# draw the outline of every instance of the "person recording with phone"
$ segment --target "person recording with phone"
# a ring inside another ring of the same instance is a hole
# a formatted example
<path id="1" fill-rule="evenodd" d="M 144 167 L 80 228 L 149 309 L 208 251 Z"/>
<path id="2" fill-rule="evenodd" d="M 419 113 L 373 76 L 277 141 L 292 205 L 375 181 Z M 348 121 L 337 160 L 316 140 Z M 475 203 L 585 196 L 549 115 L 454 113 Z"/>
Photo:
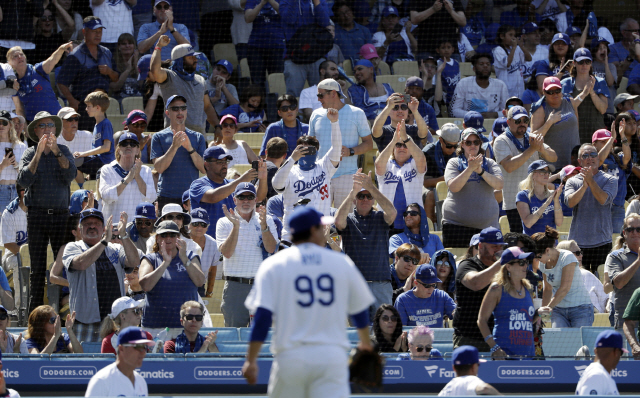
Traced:
<path id="1" fill-rule="evenodd" d="M 398 123 L 407 119 L 409 114 L 413 114 L 415 120 L 415 124 L 406 126 L 406 135 L 412 138 L 415 143 L 421 148 L 421 141 L 426 139 L 428 144 L 433 142 L 433 138 L 425 121 L 418 111 L 419 101 L 415 98 L 408 94 L 393 93 L 387 100 L 387 105 L 376 118 L 373 124 L 372 131 L 373 139 L 380 150 L 384 149 L 392 141 Z M 389 116 L 391 121 L 391 124 L 385 124 Z"/>
<path id="2" fill-rule="evenodd" d="M 16 180 L 18 172 L 17 168 L 24 152 L 28 148 L 25 144 L 19 141 L 13 125 L 11 116 L 9 112 L 2 110 L 0 113 L 0 151 L 4 150 L 4 155 L 0 165 L 0 211 L 4 210 L 10 202 L 14 200 L 17 196 L 16 185 Z"/>

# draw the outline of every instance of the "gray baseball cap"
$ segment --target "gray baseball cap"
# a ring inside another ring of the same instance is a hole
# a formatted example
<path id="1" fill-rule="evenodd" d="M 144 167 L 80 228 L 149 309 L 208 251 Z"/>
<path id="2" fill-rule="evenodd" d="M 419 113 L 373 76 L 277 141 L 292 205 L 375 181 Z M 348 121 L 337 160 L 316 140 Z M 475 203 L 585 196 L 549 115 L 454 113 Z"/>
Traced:
<path id="1" fill-rule="evenodd" d="M 455 124 L 451 123 L 447 123 L 442 125 L 440 129 L 437 133 L 442 139 L 450 143 L 456 143 L 460 142 L 461 138 L 461 131 Z"/>

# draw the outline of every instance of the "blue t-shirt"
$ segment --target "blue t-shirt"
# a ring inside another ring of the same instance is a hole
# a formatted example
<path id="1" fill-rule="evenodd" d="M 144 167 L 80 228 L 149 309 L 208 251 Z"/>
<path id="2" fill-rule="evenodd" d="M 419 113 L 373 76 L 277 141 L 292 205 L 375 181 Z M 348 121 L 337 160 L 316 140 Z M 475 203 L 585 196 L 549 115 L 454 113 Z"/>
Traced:
<path id="1" fill-rule="evenodd" d="M 62 351 L 68 352 L 68 345 L 71 343 L 68 334 L 62 333 L 61 335 L 62 339 L 58 339 L 56 346 L 53 353 L 58 353 Z M 43 351 L 45 347 L 40 346 L 34 339 L 30 338 L 26 340 L 27 349 L 30 350 L 36 348 L 39 352 Z"/>
<path id="2" fill-rule="evenodd" d="M 235 208 L 235 204 L 231 195 L 216 203 L 209 203 L 201 202 L 203 196 L 208 190 L 218 188 L 231 182 L 225 178 L 224 183 L 218 184 L 204 176 L 192 182 L 189 188 L 189 195 L 191 206 L 191 208 L 204 208 L 208 213 L 210 222 L 207 233 L 215 239 L 216 226 L 218 219 L 225 217 L 222 208 L 223 203 L 229 209 Z"/>
<path id="3" fill-rule="evenodd" d="M 570 217 L 573 215 L 573 208 L 569 207 L 565 204 L 564 197 L 564 187 L 560 197 L 561 206 L 563 211 L 563 216 Z M 557 189 L 560 184 L 558 183 L 554 183 L 555 189 Z"/>
<path id="4" fill-rule="evenodd" d="M 252 23 L 252 27 L 251 34 L 249 38 L 248 45 L 253 47 L 275 49 L 284 49 L 285 45 L 284 32 L 282 28 L 281 17 L 279 13 L 267 2 L 262 8 Z M 245 7 L 245 11 L 253 9 L 257 7 L 261 1 L 259 0 L 247 0 Z"/>
<path id="5" fill-rule="evenodd" d="M 528 89 L 524 91 L 523 95 L 522 100 L 524 104 L 531 104 L 535 103 L 540 99 L 540 95 L 538 94 L 537 90 L 532 90 Z M 534 77 L 532 76 L 532 78 L 536 78 Z"/>
<path id="6" fill-rule="evenodd" d="M 426 124 L 431 128 L 437 131 L 439 127 L 436 115 L 434 108 L 430 105 L 423 99 L 419 101 L 418 111 L 425 121 Z"/>
<path id="7" fill-rule="evenodd" d="M 113 58 L 110 50 L 102 46 L 98 46 L 98 58 L 93 58 L 84 41 L 68 55 L 61 68 L 60 72 L 57 76 L 57 83 L 67 86 L 71 91 L 72 96 L 77 100 L 82 102 L 88 94 L 98 88 L 102 88 L 106 92 L 109 92 L 110 78 L 104 75 L 99 72 L 98 65 L 107 65 L 115 70 L 116 66 L 113 63 Z"/>
<path id="8" fill-rule="evenodd" d="M 144 24 L 140 27 L 137 39 L 138 46 L 143 41 L 151 37 L 159 31 L 161 27 L 160 23 L 156 21 Z M 173 48 L 179 44 L 175 38 L 174 35 L 167 31 L 163 34 L 170 38 L 169 44 L 161 49 L 162 60 L 171 59 L 171 53 Z M 174 23 L 174 29 L 185 38 L 189 39 L 189 32 L 187 26 L 180 23 Z M 151 54 L 157 42 L 155 42 L 146 53 Z M 177 9 L 183 6 L 182 1 L 179 7 L 175 7 Z"/>
<path id="9" fill-rule="evenodd" d="M 42 63 L 38 63 L 34 66 L 29 64 L 24 76 L 18 80 L 20 88 L 16 95 L 19 97 L 24 107 L 26 121 L 33 120 L 38 112 L 42 111 L 46 111 L 55 116 L 61 108 L 56 96 L 52 88 L 49 76 L 43 71 Z"/>
<path id="10" fill-rule="evenodd" d="M 434 289 L 433 294 L 428 298 L 420 298 L 416 297 L 413 289 L 398 296 L 394 305 L 400 315 L 403 326 L 414 326 L 423 325 L 432 328 L 443 328 L 443 318 L 445 315 L 452 319 L 456 305 L 452 298 L 445 292 L 438 289 Z"/>
<path id="11" fill-rule="evenodd" d="M 633 62 L 636 63 L 635 67 L 631 68 L 631 66 L 627 71 L 628 73 L 631 69 L 631 71 L 628 76 L 628 85 L 636 84 L 640 84 L 640 64 L 635 61 Z"/>
<path id="12" fill-rule="evenodd" d="M 287 159 L 295 149 L 297 145 L 297 139 L 302 136 L 308 134 L 309 129 L 309 125 L 296 120 L 296 127 L 292 128 L 286 127 L 281 119 L 280 121 L 270 124 L 265 132 L 261 146 L 260 152 L 260 156 L 266 156 L 266 147 L 268 142 L 271 138 L 278 137 L 282 138 L 286 141 L 288 146 L 287 153 Z"/>
<path id="13" fill-rule="evenodd" d="M 265 119 L 265 111 L 257 112 L 245 112 L 240 106 L 240 104 L 236 104 L 228 107 L 222 111 L 219 115 L 220 118 L 225 115 L 229 114 L 234 116 L 237 120 L 238 124 L 243 123 L 248 123 L 255 120 L 261 120 L 261 121 Z M 243 128 L 238 131 L 245 132 L 259 132 L 259 126 L 257 126 L 252 128 L 248 127 Z"/>
<path id="14" fill-rule="evenodd" d="M 364 111 L 368 120 L 374 120 L 377 116 L 386 106 L 386 101 L 382 102 L 374 102 L 370 101 L 370 97 L 367 89 L 361 85 L 357 84 L 349 87 L 347 91 L 353 106 L 360 108 Z M 393 95 L 394 91 L 388 83 L 383 83 L 387 96 Z"/>
<path id="15" fill-rule="evenodd" d="M 359 52 L 361 47 L 366 44 L 371 43 L 372 35 L 371 31 L 367 28 L 355 22 L 354 23 L 354 29 L 347 31 L 337 24 L 335 26 L 335 42 L 340 48 L 345 58 L 358 59 L 359 57 Z"/>
<path id="16" fill-rule="evenodd" d="M 478 46 L 484 37 L 486 29 L 484 19 L 481 12 L 472 17 L 467 17 L 467 25 L 462 28 L 462 33 L 464 33 L 472 46 Z"/>
<path id="17" fill-rule="evenodd" d="M 170 198 L 181 198 L 183 193 L 190 187 L 191 183 L 199 177 L 199 171 L 185 148 L 181 146 L 176 152 L 174 158 L 169 166 L 164 172 L 160 174 L 158 185 L 158 196 Z M 173 143 L 173 134 L 170 127 L 153 134 L 151 144 L 151 160 L 161 157 L 167 152 Z M 202 157 L 206 147 L 206 140 L 202 134 L 189 129 L 185 127 L 185 131 L 191 143 L 192 147 Z"/>
<path id="18" fill-rule="evenodd" d="M 518 299 L 513 297 L 503 289 L 500 301 L 495 308 L 493 312 L 494 320 L 494 325 L 493 334 L 495 342 L 509 355 L 535 356 L 535 347 L 533 335 L 533 316 L 535 311 L 531 296 L 525 288 L 523 287 L 525 293 L 523 298 Z"/>
<path id="19" fill-rule="evenodd" d="M 424 253 L 428 253 L 432 257 L 436 251 L 445 249 L 440 239 L 437 235 L 433 234 L 429 234 L 429 238 L 427 244 L 421 248 Z M 394 257 L 395 250 L 400 246 L 405 243 L 411 243 L 408 237 L 403 231 L 402 233 L 393 235 L 389 240 L 389 257 L 392 258 Z"/>
<path id="20" fill-rule="evenodd" d="M 454 59 L 452 59 L 452 64 L 447 63 L 443 71 L 441 76 L 443 93 L 444 93 L 444 101 L 446 104 L 450 104 L 456 87 L 461 78 L 459 63 Z M 442 60 L 438 62 L 443 62 Z"/>
<path id="21" fill-rule="evenodd" d="M 602 94 L 609 99 L 610 95 L 610 91 L 604 79 L 598 77 L 594 77 L 596 78 L 596 82 L 593 89 L 595 93 L 599 95 Z M 562 91 L 563 95 L 567 95 L 571 96 L 573 92 L 575 84 L 575 78 L 569 77 L 561 80 L 562 87 Z"/>
<path id="22" fill-rule="evenodd" d="M 278 194 L 268 199 L 266 206 L 267 214 L 271 216 L 275 219 L 276 218 L 282 219 L 284 216 L 284 211 L 283 198 L 281 194 Z"/>
<path id="23" fill-rule="evenodd" d="M 626 194 L 627 194 L 627 179 L 631 172 L 632 168 L 632 163 L 628 162 L 626 169 L 621 168 L 623 153 L 618 153 L 620 164 L 614 159 L 614 155 L 610 154 L 605 160 L 603 165 L 599 169 L 608 174 L 617 178 L 618 180 L 618 190 L 616 196 L 613 201 L 613 204 L 619 206 L 624 206 Z"/>
<path id="24" fill-rule="evenodd" d="M 522 222 L 524 233 L 527 235 L 531 236 L 535 233 L 540 232 L 545 232 L 545 228 L 547 225 L 555 229 L 556 228 L 554 208 L 554 202 L 552 201 L 546 209 L 543 216 L 530 228 L 526 227 Z M 529 190 L 521 190 L 516 196 L 516 203 L 521 202 L 527 203 L 529 206 L 531 214 L 535 212 L 543 205 L 546 200 L 541 200 L 534 194 L 530 199 L 529 194 Z M 511 231 L 515 233 L 519 231 Z"/>
<path id="25" fill-rule="evenodd" d="M 3 290 L 7 291 L 11 291 L 11 287 L 10 286 L 6 275 L 3 269 L 0 266 L 0 288 L 1 286 Z"/>
<path id="26" fill-rule="evenodd" d="M 115 160 L 115 146 L 113 136 L 114 134 L 112 125 L 110 121 L 106 118 L 94 126 L 92 148 L 98 148 L 102 146 L 106 140 L 111 142 L 110 149 L 109 151 L 98 155 L 103 164 L 109 164 Z"/>
<path id="27" fill-rule="evenodd" d="M 622 42 L 617 42 L 608 46 L 610 51 L 608 57 L 609 63 L 621 62 L 625 60 L 629 55 L 629 51 L 623 46 Z M 640 65 L 635 58 L 625 73 L 624 76 L 629 78 L 629 83 L 627 84 L 632 84 L 630 75 L 633 70 L 639 65 Z"/>

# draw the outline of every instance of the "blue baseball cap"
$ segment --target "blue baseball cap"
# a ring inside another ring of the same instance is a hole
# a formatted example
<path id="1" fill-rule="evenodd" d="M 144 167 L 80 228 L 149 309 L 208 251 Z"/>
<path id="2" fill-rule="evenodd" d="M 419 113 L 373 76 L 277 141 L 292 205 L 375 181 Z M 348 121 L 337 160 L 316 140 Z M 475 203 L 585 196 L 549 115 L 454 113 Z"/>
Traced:
<path id="1" fill-rule="evenodd" d="M 535 32 L 539 30 L 540 29 L 538 25 L 537 24 L 533 22 L 530 22 L 523 25 L 521 31 L 522 34 L 527 34 Z"/>
<path id="2" fill-rule="evenodd" d="M 552 172 L 555 171 L 555 167 L 553 165 L 549 164 L 544 160 L 540 159 L 531 163 L 528 167 L 528 174 L 530 174 L 534 172 L 534 171 L 541 170 L 547 168 Z"/>
<path id="3" fill-rule="evenodd" d="M 510 108 L 507 115 L 507 119 L 510 119 L 517 120 L 523 117 L 529 117 L 529 114 L 524 107 L 517 105 Z"/>
<path id="4" fill-rule="evenodd" d="M 172 102 L 177 99 L 182 100 L 186 105 L 187 101 L 186 98 L 184 96 L 180 95 L 173 95 L 169 97 L 169 98 L 166 102 L 165 110 L 168 110 Z"/>
<path id="5" fill-rule="evenodd" d="M 131 111 L 123 123 L 123 125 L 130 125 L 140 121 L 144 121 L 146 124 L 148 121 L 146 114 L 141 110 L 137 109 Z"/>
<path id="6" fill-rule="evenodd" d="M 570 39 L 568 35 L 562 33 L 558 33 L 554 35 L 551 42 L 551 45 L 558 41 L 563 41 L 565 44 L 570 45 Z"/>
<path id="7" fill-rule="evenodd" d="M 220 59 L 216 64 L 216 65 L 220 65 L 224 67 L 230 75 L 233 73 L 233 66 L 229 61 L 225 59 Z"/>
<path id="8" fill-rule="evenodd" d="M 415 275 L 416 280 L 424 284 L 442 283 L 442 282 L 437 276 L 437 272 L 434 265 L 427 264 L 420 264 L 416 270 Z"/>
<path id="9" fill-rule="evenodd" d="M 505 132 L 508 128 L 507 118 L 505 117 L 500 117 L 495 120 L 492 127 L 492 135 L 497 136 Z"/>
<path id="10" fill-rule="evenodd" d="M 3 312 L 8 313 L 7 309 L 3 306 L 1 304 L 0 306 L 0 310 L 5 311 Z M 0 358 L 1 360 L 1 355 Z"/>
<path id="11" fill-rule="evenodd" d="M 83 28 L 93 30 L 101 28 L 105 29 L 105 26 L 101 23 L 101 19 L 96 17 L 96 18 L 87 22 L 83 23 Z"/>
<path id="12" fill-rule="evenodd" d="M 545 76 L 549 76 L 551 75 L 551 71 L 547 62 L 543 60 L 539 60 L 541 61 L 536 61 L 533 65 L 533 69 L 535 72 L 535 76 L 543 75 Z"/>
<path id="13" fill-rule="evenodd" d="M 88 199 L 89 191 L 84 189 L 77 190 L 71 195 L 69 209 L 70 215 L 79 214 L 82 210 L 83 206 L 83 202 Z"/>
<path id="14" fill-rule="evenodd" d="M 605 43 L 607 46 L 607 50 L 609 45 L 609 44 L 608 40 L 601 36 L 598 36 L 593 38 L 591 44 L 591 48 L 592 50 L 596 50 L 600 43 Z"/>
<path id="15" fill-rule="evenodd" d="M 502 232 L 498 229 L 494 227 L 489 227 L 484 229 L 480 232 L 479 243 L 495 244 L 504 244 Z"/>
<path id="16" fill-rule="evenodd" d="M 136 142 L 139 142 L 137 135 L 131 132 L 123 132 L 120 136 L 118 140 L 118 144 L 125 141 L 126 140 L 132 140 Z"/>
<path id="17" fill-rule="evenodd" d="M 424 83 L 422 79 L 416 76 L 411 76 L 413 77 L 410 77 L 406 80 L 405 87 L 417 87 L 424 88 Z"/>
<path id="18" fill-rule="evenodd" d="M 595 349 L 600 347 L 605 348 L 617 348 L 622 350 L 623 352 L 628 353 L 628 350 L 624 349 L 623 340 L 622 335 L 614 330 L 609 329 L 602 332 L 597 336 L 595 343 Z"/>
<path id="19" fill-rule="evenodd" d="M 592 61 L 592 55 L 591 53 L 588 49 L 584 48 L 579 48 L 574 52 L 573 59 L 575 62 L 579 62 L 586 59 Z"/>
<path id="20" fill-rule="evenodd" d="M 632 110 L 625 111 L 630 114 L 634 117 L 636 121 L 640 121 L 640 113 L 632 109 Z"/>
<path id="21" fill-rule="evenodd" d="M 153 340 L 148 339 L 146 332 L 139 328 L 134 326 L 130 326 L 120 331 L 118 335 L 118 345 L 129 344 L 146 344 L 152 346 L 155 344 Z"/>
<path id="22" fill-rule="evenodd" d="M 204 153 L 203 158 L 204 160 L 211 159 L 224 159 L 233 160 L 233 157 L 226 150 L 226 149 L 219 146 L 211 146 L 206 149 Z"/>
<path id="23" fill-rule="evenodd" d="M 387 6 L 389 7 L 385 7 L 382 12 L 382 17 L 386 17 L 390 15 L 394 15 L 399 16 L 399 13 L 396 7 L 392 6 Z"/>
<path id="24" fill-rule="evenodd" d="M 156 220 L 156 215 L 155 206 L 151 203 L 147 202 L 143 202 L 136 205 L 135 215 L 134 219 L 147 219 Z"/>
<path id="25" fill-rule="evenodd" d="M 355 63 L 354 68 L 358 66 L 363 66 L 371 68 L 374 68 L 374 65 L 369 60 L 365 59 L 360 59 Z"/>
<path id="26" fill-rule="evenodd" d="M 245 182 L 238 184 L 238 185 L 235 190 L 233 196 L 236 197 L 241 194 L 244 193 L 248 192 L 254 194 L 252 195 L 256 195 L 256 189 L 255 187 L 252 183 Z"/>
<path id="27" fill-rule="evenodd" d="M 138 81 L 142 81 L 146 80 L 147 77 L 150 70 L 151 56 L 150 54 L 147 54 L 139 58 L 137 65 L 138 71 L 139 72 Z"/>
<path id="28" fill-rule="evenodd" d="M 297 206 L 291 214 L 288 221 L 289 227 L 289 231 L 293 234 L 303 232 L 310 229 L 311 227 L 321 225 L 331 225 L 334 221 L 334 217 L 326 216 L 314 208 L 310 205 L 305 206 Z"/>
<path id="29" fill-rule="evenodd" d="M 210 224 L 208 212 L 205 209 L 201 208 L 195 208 L 197 209 L 193 209 L 190 213 L 191 217 L 191 223 L 199 222 L 203 222 L 207 224 L 208 225 Z"/>
<path id="30" fill-rule="evenodd" d="M 535 253 L 532 252 L 528 253 L 523 252 L 519 247 L 515 246 L 508 248 L 504 250 L 501 256 L 501 265 L 506 264 L 516 259 L 524 259 L 531 260 L 535 257 Z"/>
<path id="31" fill-rule="evenodd" d="M 452 363 L 454 366 L 461 365 L 470 365 L 482 362 L 487 362 L 483 359 L 479 359 L 479 353 L 477 348 L 468 345 L 464 345 L 457 348 L 453 351 L 452 356 Z"/>
<path id="32" fill-rule="evenodd" d="M 189 193 L 189 189 L 187 189 L 184 193 L 183 191 L 182 200 L 183 205 L 186 202 L 190 200 Z"/>
<path id="33" fill-rule="evenodd" d="M 582 33 L 582 32 L 579 27 L 571 26 L 573 27 L 569 27 L 566 31 L 566 34 L 570 36 L 575 35 L 581 35 Z"/>
<path id="34" fill-rule="evenodd" d="M 86 209 L 81 212 L 80 222 L 81 222 L 88 218 L 93 217 L 97 218 L 104 222 L 104 217 L 102 212 L 98 210 L 94 209 Z"/>
<path id="35" fill-rule="evenodd" d="M 474 111 L 470 111 L 465 114 L 464 119 L 464 123 L 467 128 L 472 128 L 476 129 L 479 133 L 484 133 L 487 131 L 484 127 L 484 117 L 478 112 Z"/>
<path id="36" fill-rule="evenodd" d="M 475 246 L 479 244 L 480 240 L 479 241 L 480 236 L 479 232 L 478 234 L 474 234 L 471 239 L 469 244 L 470 248 L 471 246 Z"/>

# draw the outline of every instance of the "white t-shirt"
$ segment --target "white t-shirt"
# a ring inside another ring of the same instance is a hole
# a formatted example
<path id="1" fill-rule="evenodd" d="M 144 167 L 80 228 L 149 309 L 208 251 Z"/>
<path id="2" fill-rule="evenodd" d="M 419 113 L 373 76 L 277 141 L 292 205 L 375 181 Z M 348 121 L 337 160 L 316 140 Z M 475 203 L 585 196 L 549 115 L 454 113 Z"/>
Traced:
<path id="1" fill-rule="evenodd" d="M 234 149 L 230 149 L 225 146 L 223 146 L 226 150 L 233 158 L 229 164 L 228 168 L 232 167 L 237 164 L 239 165 L 248 164 L 250 163 L 245 149 L 241 144 L 242 143 L 237 142 L 237 147 Z"/>
<path id="2" fill-rule="evenodd" d="M 522 74 L 522 70 L 525 64 L 525 58 L 524 53 L 519 46 L 516 48 L 514 56 L 510 65 L 508 67 L 508 54 L 504 48 L 500 46 L 494 48 L 493 52 L 494 62 L 494 66 L 497 78 L 505 83 L 510 96 L 522 97 L 524 90 L 524 80 Z"/>
<path id="3" fill-rule="evenodd" d="M 582 275 L 585 287 L 589 294 L 592 303 L 599 313 L 606 313 L 606 305 L 609 295 L 604 292 L 603 284 L 594 274 L 583 268 L 579 268 Z"/>
<path id="4" fill-rule="evenodd" d="M 161 91 L 161 89 L 158 83 L 154 83 L 154 86 L 153 91 L 149 99 L 152 100 L 157 100 L 158 98 L 158 97 L 162 96 Z"/>
<path id="5" fill-rule="evenodd" d="M 102 38 L 102 43 L 117 43 L 119 36 L 124 33 L 134 33 L 131 7 L 123 0 L 107 0 L 99 5 L 91 5 L 93 15 L 99 18 L 104 26 Z"/>
<path id="6" fill-rule="evenodd" d="M 0 222 L 1 240 L 2 245 L 6 245 L 8 243 L 16 243 L 20 246 L 26 243 L 28 239 L 27 230 L 27 216 L 25 211 L 24 211 L 19 207 L 11 214 L 6 208 L 2 214 L 2 218 Z"/>
<path id="7" fill-rule="evenodd" d="M 127 397 L 144 396 L 148 396 L 147 384 L 143 377 L 136 371 L 134 371 L 135 382 L 135 386 L 132 384 L 130 379 L 119 370 L 115 362 L 97 372 L 90 380 L 84 397 L 94 397 L 123 396 Z"/>
<path id="8" fill-rule="evenodd" d="M 441 391 L 437 396 L 476 396 L 476 388 L 484 382 L 476 376 L 470 375 L 464 376 L 456 377 L 449 382 Z"/>
<path id="9" fill-rule="evenodd" d="M 576 387 L 576 395 L 619 395 L 616 383 L 609 372 L 598 362 L 594 362 L 585 369 Z"/>
<path id="10" fill-rule="evenodd" d="M 151 203 L 156 200 L 157 196 L 151 170 L 148 166 L 142 165 L 139 173 L 146 186 L 145 195 L 142 194 L 135 179 L 125 186 L 124 190 L 118 196 L 117 188 L 123 178 L 114 167 L 119 166 L 117 161 L 115 160 L 108 165 L 104 165 L 101 169 L 101 178 L 99 189 L 102 200 L 103 209 L 102 211 L 105 217 L 113 216 L 113 219 L 119 219 L 121 212 L 126 212 L 130 220 L 135 217 L 136 206 L 140 203 L 147 202 Z"/>
<path id="11" fill-rule="evenodd" d="M 72 141 L 67 141 L 61 133 L 57 138 L 57 143 L 68 147 L 72 155 L 76 152 L 83 152 L 88 151 L 92 149 L 93 140 L 93 136 L 91 132 L 82 130 L 77 130 L 74 137 Z"/>
<path id="12" fill-rule="evenodd" d="M 13 97 L 17 92 L 12 87 L 0 89 L 0 110 L 6 110 L 10 112 L 15 111 L 15 104 L 13 101 Z M 6 78 L 11 76 L 15 77 L 15 73 L 10 65 L 4 63 L 0 63 L 0 66 Z"/>
<path id="13" fill-rule="evenodd" d="M 466 35 L 461 33 L 458 42 L 458 50 L 460 54 L 461 60 L 461 62 L 465 62 L 466 58 L 466 53 L 473 51 L 474 51 L 474 49 L 470 42 L 466 36 Z"/>
<path id="14" fill-rule="evenodd" d="M 372 37 L 372 44 L 377 48 L 383 46 L 386 39 L 385 33 L 381 31 L 375 33 Z M 413 56 L 411 49 L 410 41 L 406 33 L 405 27 L 403 28 L 400 35 L 404 42 L 406 46 L 407 54 Z M 382 60 L 386 62 L 386 53 Z"/>
<path id="15" fill-rule="evenodd" d="M 561 12 L 556 1 L 557 0 L 549 0 L 546 7 L 543 11 L 541 18 L 542 20 L 546 19 L 550 19 L 554 21 L 559 32 L 566 32 L 567 28 L 566 12 Z M 533 0 L 532 5 L 537 9 L 545 0 Z"/>
<path id="16" fill-rule="evenodd" d="M 537 45 L 535 53 L 531 54 L 533 60 L 529 61 L 525 61 L 522 71 L 523 76 L 525 79 L 532 75 L 532 70 L 534 63 L 540 60 L 548 60 L 549 54 L 548 46 L 542 45 Z"/>
<path id="17" fill-rule="evenodd" d="M 220 254 L 216 240 L 209 235 L 205 235 L 205 239 L 206 241 L 204 250 L 202 250 L 201 261 L 201 267 L 206 279 L 208 274 L 209 268 L 212 266 L 217 266 L 220 258 Z M 221 273 L 221 267 L 218 267 L 217 272 Z"/>
<path id="18" fill-rule="evenodd" d="M 300 95 L 299 102 L 299 109 L 310 109 L 315 110 L 321 107 L 321 103 L 317 100 L 317 85 L 315 85 L 302 90 Z"/>
<path id="19" fill-rule="evenodd" d="M 17 167 L 20 165 L 21 159 L 28 146 L 21 142 L 16 143 L 18 144 L 13 144 L 10 142 L 0 142 L 0 162 L 5 154 L 5 148 L 12 148 L 13 150 Z M 18 170 L 19 169 L 11 165 L 9 165 L 0 171 L 0 180 L 7 180 L 9 181 L 17 179 Z"/>
<path id="20" fill-rule="evenodd" d="M 457 118 L 463 118 L 468 111 L 487 112 L 500 112 L 504 107 L 504 105 L 509 97 L 507 86 L 503 81 L 497 79 L 489 78 L 489 86 L 485 89 L 477 85 L 475 76 L 470 76 L 460 80 L 456 86 L 452 100 L 452 106 L 453 116 Z"/>
<path id="21" fill-rule="evenodd" d="M 277 253 L 263 262 L 258 270 L 253 287 L 244 304 L 253 313 L 260 307 L 273 312 L 273 327 L 275 331 L 271 344 L 271 351 L 276 354 L 307 344 L 338 346 L 346 350 L 350 347 L 345 330 L 345 318 L 350 315 L 355 315 L 365 310 L 374 302 L 374 298 L 362 275 L 355 265 L 346 255 L 329 250 L 312 243 L 303 243 Z"/>

